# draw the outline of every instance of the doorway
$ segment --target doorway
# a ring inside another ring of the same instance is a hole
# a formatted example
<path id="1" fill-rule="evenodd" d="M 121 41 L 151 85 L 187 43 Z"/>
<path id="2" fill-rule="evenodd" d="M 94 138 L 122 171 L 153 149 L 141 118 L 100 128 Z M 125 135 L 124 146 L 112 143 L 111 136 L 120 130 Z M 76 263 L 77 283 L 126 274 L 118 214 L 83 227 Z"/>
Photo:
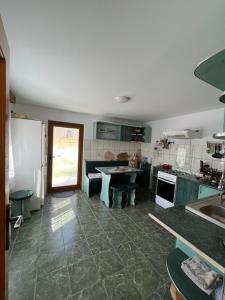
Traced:
<path id="1" fill-rule="evenodd" d="M 63 122 L 53 121 L 49 121 L 48 124 L 48 179 L 47 177 L 48 185 L 48 192 L 60 192 L 73 190 L 81 188 L 82 174 L 83 141 L 83 131 L 84 127 L 83 124 L 78 124 Z"/>

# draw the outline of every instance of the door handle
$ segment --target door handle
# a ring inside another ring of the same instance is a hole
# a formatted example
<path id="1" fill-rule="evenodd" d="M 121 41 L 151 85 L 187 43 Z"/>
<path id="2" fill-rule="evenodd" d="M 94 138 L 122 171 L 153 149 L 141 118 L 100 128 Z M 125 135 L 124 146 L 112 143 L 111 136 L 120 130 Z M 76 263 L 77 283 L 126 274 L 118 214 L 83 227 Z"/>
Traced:
<path id="1" fill-rule="evenodd" d="M 23 217 L 24 216 L 20 215 L 15 217 L 10 217 L 9 220 L 10 223 L 15 223 L 14 225 L 14 229 L 16 229 L 20 228 L 21 225 L 23 221 Z"/>
<path id="2" fill-rule="evenodd" d="M 9 224 L 11 223 L 15 223 L 14 225 L 14 229 L 18 229 L 21 225 L 23 220 L 23 216 L 21 215 L 15 217 L 11 217 L 11 208 L 10 204 L 7 204 L 6 209 L 6 233 L 5 246 L 6 250 L 9 250 L 10 242 L 10 228 Z"/>

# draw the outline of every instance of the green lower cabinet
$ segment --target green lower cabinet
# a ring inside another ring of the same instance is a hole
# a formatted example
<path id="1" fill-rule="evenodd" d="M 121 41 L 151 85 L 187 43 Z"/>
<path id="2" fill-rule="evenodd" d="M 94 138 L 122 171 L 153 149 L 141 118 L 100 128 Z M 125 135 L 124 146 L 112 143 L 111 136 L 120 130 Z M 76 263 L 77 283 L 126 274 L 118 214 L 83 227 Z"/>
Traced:
<path id="1" fill-rule="evenodd" d="M 175 201 L 175 205 L 184 205 L 190 201 L 194 201 L 192 200 L 198 199 L 198 194 L 199 186 L 198 182 L 186 179 L 187 178 L 178 177 L 177 184 Z"/>
<path id="2" fill-rule="evenodd" d="M 207 186 L 201 185 L 199 186 L 198 199 L 200 199 L 216 195 L 221 195 L 223 192 L 219 190 L 212 188 L 211 188 Z"/>

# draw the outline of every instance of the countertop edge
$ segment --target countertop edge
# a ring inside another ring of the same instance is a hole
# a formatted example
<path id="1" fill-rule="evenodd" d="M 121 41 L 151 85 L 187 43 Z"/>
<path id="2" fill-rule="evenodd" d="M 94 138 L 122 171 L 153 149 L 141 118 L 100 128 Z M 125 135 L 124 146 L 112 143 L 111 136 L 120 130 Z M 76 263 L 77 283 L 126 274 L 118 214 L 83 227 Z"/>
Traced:
<path id="1" fill-rule="evenodd" d="M 185 244 L 202 257 L 206 260 L 212 265 L 216 268 L 223 273 L 225 273 L 225 268 L 219 264 L 214 260 L 196 247 L 191 243 L 185 239 L 175 231 L 168 226 L 157 218 L 153 214 L 149 213 L 149 217 L 151 218 L 161 226 L 177 238 L 182 242 Z"/>

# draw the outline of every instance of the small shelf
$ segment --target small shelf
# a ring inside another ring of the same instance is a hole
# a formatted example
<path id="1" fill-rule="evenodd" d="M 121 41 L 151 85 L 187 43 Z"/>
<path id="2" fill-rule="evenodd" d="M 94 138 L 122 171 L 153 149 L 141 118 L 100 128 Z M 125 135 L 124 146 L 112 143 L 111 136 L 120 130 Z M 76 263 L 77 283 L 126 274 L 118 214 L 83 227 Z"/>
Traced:
<path id="1" fill-rule="evenodd" d="M 183 295 L 185 299 L 190 300 L 194 300 L 198 299 L 205 300 L 210 300 L 215 299 L 205 293 L 187 277 L 181 268 L 181 263 L 188 258 L 188 256 L 178 248 L 175 248 L 172 253 L 169 254 L 167 258 L 167 269 L 171 280 L 174 284 L 179 292 Z"/>

